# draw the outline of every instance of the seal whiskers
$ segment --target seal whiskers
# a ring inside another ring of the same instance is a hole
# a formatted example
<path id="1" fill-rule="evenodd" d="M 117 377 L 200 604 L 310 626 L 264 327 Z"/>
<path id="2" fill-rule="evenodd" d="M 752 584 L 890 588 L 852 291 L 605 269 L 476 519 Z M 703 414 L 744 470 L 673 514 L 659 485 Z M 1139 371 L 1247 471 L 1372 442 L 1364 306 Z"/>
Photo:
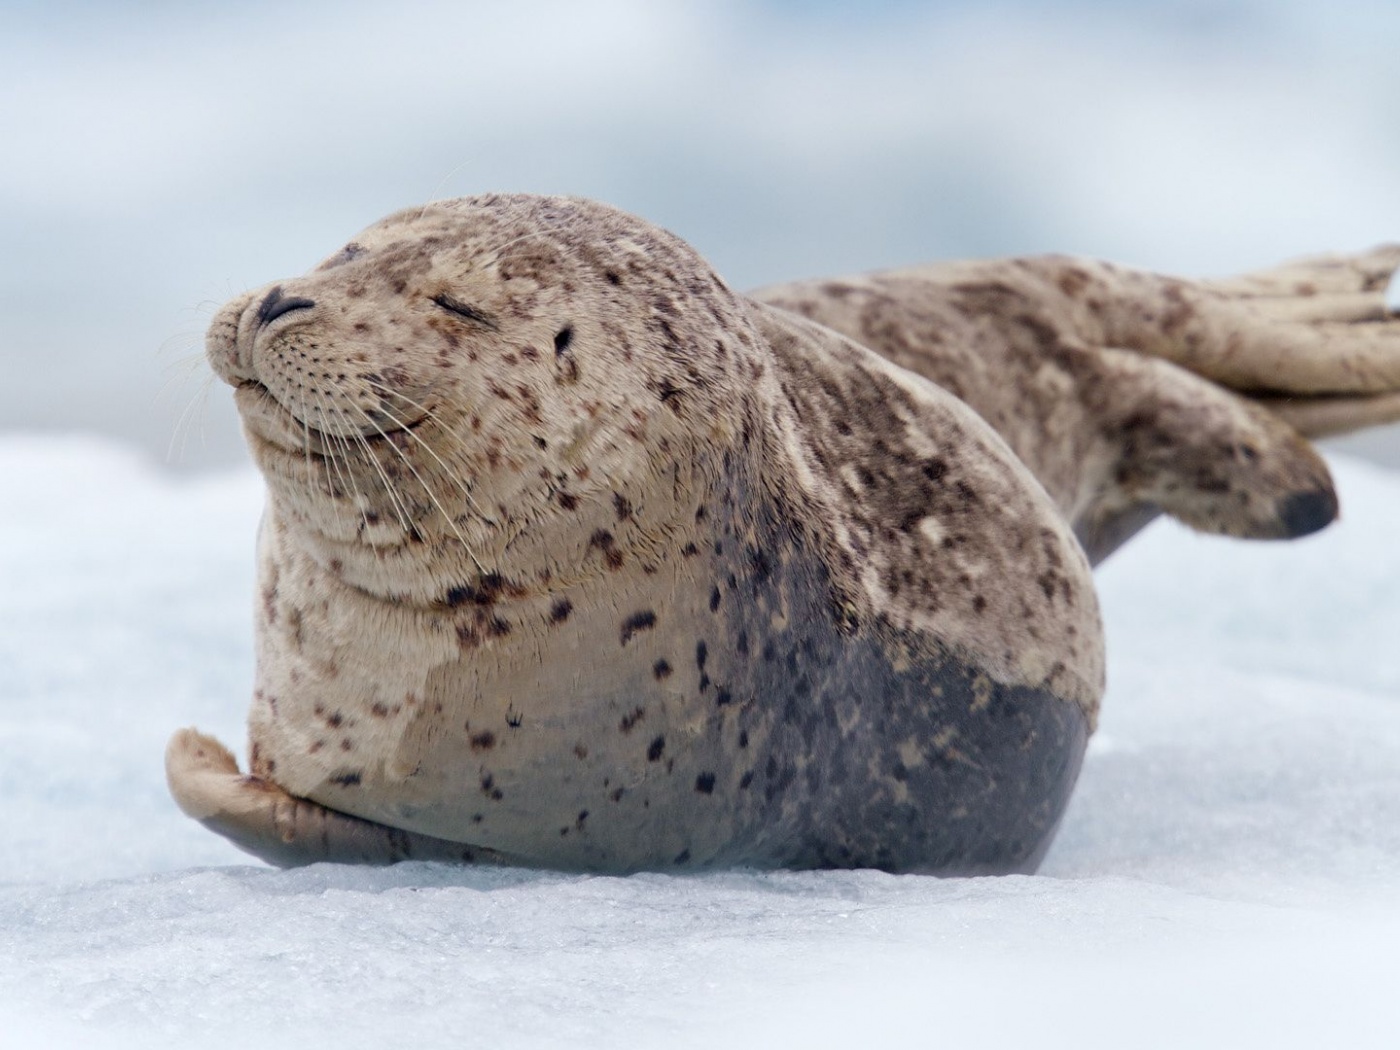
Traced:
<path id="1" fill-rule="evenodd" d="M 428 455 L 439 465 L 448 479 L 456 485 L 471 508 L 484 520 L 490 520 L 476 503 L 470 488 L 431 446 L 400 421 L 395 420 L 403 431 Z M 451 431 L 431 409 L 398 392 L 378 384 L 371 384 L 372 388 L 382 395 L 395 398 L 404 402 L 414 409 L 423 413 L 423 418 L 434 422 L 446 433 L 451 435 Z M 387 406 L 383 409 L 391 418 L 395 419 L 391 410 Z"/>
<path id="2" fill-rule="evenodd" d="M 432 488 L 413 465 L 407 454 L 392 441 L 389 436 L 372 418 L 365 410 L 355 405 L 356 409 L 364 420 L 372 426 L 383 440 L 395 453 L 416 479 L 432 504 L 443 518 L 449 529 L 461 544 L 468 557 L 479 572 L 486 573 L 485 569 L 458 527 L 454 518 L 445 508 Z M 400 423 L 400 432 L 412 436 L 412 430 Z M 373 455 L 373 451 L 369 449 L 368 444 L 362 441 L 368 455 Z M 392 420 L 392 414 L 385 410 Z"/>
<path id="3" fill-rule="evenodd" d="M 353 470 L 348 462 L 349 449 L 345 439 L 339 435 L 327 435 L 329 443 L 326 457 L 334 467 L 337 476 L 340 480 L 342 491 L 353 498 L 353 505 L 361 520 L 361 535 L 369 526 L 367 515 L 367 502 L 356 483 Z M 330 415 L 331 407 L 320 393 L 316 392 L 320 410 L 326 415 Z M 338 446 L 340 450 L 340 456 L 335 452 Z M 348 461 L 342 464 L 342 457 Z"/>

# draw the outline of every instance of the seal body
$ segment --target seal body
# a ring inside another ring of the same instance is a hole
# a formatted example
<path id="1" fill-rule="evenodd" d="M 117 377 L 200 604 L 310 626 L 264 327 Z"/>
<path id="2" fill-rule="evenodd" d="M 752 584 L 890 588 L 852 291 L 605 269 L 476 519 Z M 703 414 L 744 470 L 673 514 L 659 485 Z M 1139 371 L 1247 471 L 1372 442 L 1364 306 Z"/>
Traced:
<path id="1" fill-rule="evenodd" d="M 1153 385 L 1152 370 L 1054 329 L 1027 305 L 969 330 L 977 304 L 933 296 L 923 276 L 878 306 L 887 336 L 904 344 L 923 304 L 944 302 L 960 356 L 899 355 L 842 307 L 858 298 L 850 283 L 737 296 L 684 243 L 632 216 L 578 199 L 491 196 L 439 203 L 379 222 L 309 275 L 249 293 L 224 307 L 209 330 L 209 360 L 232 386 L 270 496 L 259 543 L 258 664 L 246 778 L 223 747 L 189 729 L 176 735 L 166 757 L 172 790 L 185 811 L 274 863 L 426 857 L 611 872 L 730 865 L 777 867 L 863 866 L 944 873 L 1032 870 L 1048 845 L 1072 788 L 1103 689 L 1102 631 L 1084 549 L 1158 506 L 1240 534 L 1291 535 L 1319 526 L 1336 510 L 1324 466 L 1284 423 L 1216 387 Z M 1180 483 L 1182 458 L 1163 453 L 1193 412 L 1256 450 L 1243 470 L 1215 462 Z M 932 381 L 976 372 L 967 346 L 1006 347 L 1020 348 L 983 362 L 983 378 L 948 390 Z"/>

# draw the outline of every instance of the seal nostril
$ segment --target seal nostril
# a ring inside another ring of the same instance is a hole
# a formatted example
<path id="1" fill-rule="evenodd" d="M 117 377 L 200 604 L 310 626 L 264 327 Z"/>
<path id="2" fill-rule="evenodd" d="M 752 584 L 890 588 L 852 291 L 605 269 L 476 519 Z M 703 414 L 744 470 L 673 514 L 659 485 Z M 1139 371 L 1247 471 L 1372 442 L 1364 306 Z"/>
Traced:
<path id="1" fill-rule="evenodd" d="M 285 297 L 281 285 L 275 287 L 269 292 L 260 305 L 257 314 L 257 319 L 260 326 L 265 326 L 284 314 L 297 310 L 311 308 L 316 305 L 313 300 L 297 297 Z"/>

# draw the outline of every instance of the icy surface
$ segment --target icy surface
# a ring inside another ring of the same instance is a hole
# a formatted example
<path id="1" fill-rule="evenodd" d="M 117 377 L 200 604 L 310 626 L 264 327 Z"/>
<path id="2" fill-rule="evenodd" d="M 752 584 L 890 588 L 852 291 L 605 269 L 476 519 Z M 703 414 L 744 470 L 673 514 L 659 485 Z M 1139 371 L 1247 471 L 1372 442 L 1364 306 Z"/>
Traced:
<path id="1" fill-rule="evenodd" d="M 251 473 L 172 481 L 119 448 L 89 440 L 4 437 L 0 452 L 0 1047 L 742 1046 L 1355 1047 L 1400 1046 L 1400 648 L 1400 476 L 1344 461 L 1335 464 L 1347 520 L 1314 539 L 1280 546 L 1208 540 L 1159 524 L 1112 559 L 1099 574 L 1110 643 L 1110 685 L 1104 716 L 1060 837 L 1039 876 L 945 881 L 868 872 L 595 878 L 412 865 L 382 871 L 324 866 L 282 873 L 258 865 L 178 813 L 165 792 L 160 756 L 170 731 L 191 723 L 237 744 L 251 679 L 251 548 L 262 492 Z"/>

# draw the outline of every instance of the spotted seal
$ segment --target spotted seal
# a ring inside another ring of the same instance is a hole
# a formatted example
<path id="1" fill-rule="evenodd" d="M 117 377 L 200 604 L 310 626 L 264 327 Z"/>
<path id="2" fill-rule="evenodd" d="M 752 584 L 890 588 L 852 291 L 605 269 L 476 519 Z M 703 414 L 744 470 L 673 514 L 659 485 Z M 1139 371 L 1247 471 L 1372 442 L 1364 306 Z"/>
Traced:
<path id="1" fill-rule="evenodd" d="M 239 296 L 215 316 L 206 343 L 214 371 L 230 384 L 269 497 L 258 542 L 257 661 L 247 776 L 224 746 L 192 729 L 177 732 L 167 751 L 167 778 L 182 809 L 274 864 L 426 858 L 612 872 L 718 866 L 861 867 L 945 873 L 1031 871 L 1047 848 L 1075 780 L 1104 686 L 1102 631 L 1089 566 L 1160 509 L 1202 528 L 1249 536 L 1297 536 L 1330 522 L 1337 507 L 1324 464 L 1280 416 L 1224 388 L 1297 392 L 1335 428 L 1387 417 L 1400 372 L 1376 346 L 1395 344 L 1395 324 L 1358 325 L 1354 278 L 1396 260 L 1310 263 L 1311 298 L 1278 273 L 1238 287 L 1192 285 L 1061 259 L 909 271 L 736 294 L 680 239 L 612 208 L 578 199 L 493 195 L 438 203 L 385 218 L 308 274 Z M 1323 332 L 1323 351 L 1248 339 L 1275 318 L 1285 333 Z"/>

